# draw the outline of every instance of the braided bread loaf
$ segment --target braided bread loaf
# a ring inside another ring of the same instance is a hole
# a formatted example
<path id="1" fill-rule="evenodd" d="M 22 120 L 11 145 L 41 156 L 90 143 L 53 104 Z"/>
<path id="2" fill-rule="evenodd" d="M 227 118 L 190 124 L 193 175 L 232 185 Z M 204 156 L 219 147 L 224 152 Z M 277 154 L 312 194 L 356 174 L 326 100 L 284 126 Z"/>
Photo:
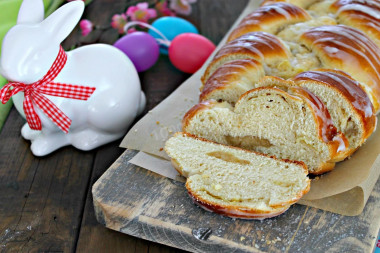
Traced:
<path id="1" fill-rule="evenodd" d="M 217 142 L 262 152 L 279 157 L 303 161 L 308 165 L 309 173 L 320 174 L 332 169 L 335 163 L 344 159 L 360 147 L 376 128 L 377 119 L 375 114 L 380 111 L 380 3 L 375 1 L 343 0 L 304 0 L 270 1 L 263 1 L 262 6 L 244 18 L 228 37 L 228 41 L 216 54 L 203 74 L 200 99 L 200 104 L 193 107 L 185 116 L 183 122 L 183 131 Z"/>

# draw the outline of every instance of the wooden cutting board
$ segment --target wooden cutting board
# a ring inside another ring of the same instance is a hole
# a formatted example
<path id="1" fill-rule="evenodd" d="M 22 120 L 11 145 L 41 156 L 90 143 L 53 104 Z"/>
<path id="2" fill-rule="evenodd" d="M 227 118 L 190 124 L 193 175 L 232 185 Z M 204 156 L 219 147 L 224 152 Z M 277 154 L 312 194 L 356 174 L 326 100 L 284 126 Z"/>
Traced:
<path id="1" fill-rule="evenodd" d="M 359 252 L 372 252 L 376 241 L 380 222 L 380 180 L 378 180 L 362 214 L 354 217 L 344 216 L 301 205 L 294 205 L 285 213 L 277 217 L 261 221 L 232 219 L 205 211 L 194 204 L 188 196 L 184 184 L 161 176 L 127 162 L 137 153 L 127 149 L 94 185 L 92 190 L 95 210 L 98 221 L 111 229 L 134 236 L 189 251 L 194 252 Z"/>

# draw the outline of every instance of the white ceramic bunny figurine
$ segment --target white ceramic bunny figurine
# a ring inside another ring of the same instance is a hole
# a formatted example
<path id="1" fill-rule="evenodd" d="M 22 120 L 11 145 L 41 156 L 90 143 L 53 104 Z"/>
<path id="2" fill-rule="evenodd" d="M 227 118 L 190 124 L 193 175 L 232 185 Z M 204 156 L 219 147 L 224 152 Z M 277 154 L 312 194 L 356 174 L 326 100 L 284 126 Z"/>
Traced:
<path id="1" fill-rule="evenodd" d="M 33 101 L 35 111 L 41 120 L 42 131 L 32 130 L 26 122 L 21 131 L 23 137 L 32 141 L 31 150 L 35 156 L 44 156 L 61 147 L 70 144 L 81 150 L 89 150 L 119 138 L 124 134 L 134 119 L 143 109 L 145 105 L 145 97 L 141 90 L 140 83 L 136 69 L 127 56 L 113 46 L 101 44 L 95 44 L 78 48 L 67 53 L 67 62 L 55 78 L 53 82 L 70 84 L 96 88 L 87 101 L 48 95 L 43 95 L 47 98 L 72 120 L 68 133 L 64 133 Z M 10 29 L 3 41 L 0 63 L 0 73 L 11 82 L 16 82 L 28 85 L 38 82 L 50 70 L 60 51 L 60 44 L 71 32 L 77 24 L 84 10 L 83 1 L 73 1 L 64 5 L 44 20 L 44 9 L 42 0 L 24 0 L 20 9 L 16 26 Z M 18 112 L 25 117 L 23 108 L 24 92 L 20 92 L 12 97 Z"/>

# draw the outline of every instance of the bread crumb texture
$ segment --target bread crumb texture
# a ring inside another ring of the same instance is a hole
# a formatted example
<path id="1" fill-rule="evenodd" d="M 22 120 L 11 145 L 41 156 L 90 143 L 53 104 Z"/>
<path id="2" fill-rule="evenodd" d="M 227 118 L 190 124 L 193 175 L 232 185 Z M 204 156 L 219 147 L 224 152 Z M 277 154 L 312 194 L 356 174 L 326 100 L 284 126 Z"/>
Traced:
<path id="1" fill-rule="evenodd" d="M 305 164 L 275 159 L 264 155 L 203 140 L 194 137 L 187 134 L 177 133 L 174 137 L 170 138 L 165 145 L 165 149 L 168 154 L 175 162 L 180 173 L 188 178 L 186 186 L 190 194 L 208 204 L 221 207 L 260 213 L 271 213 L 287 207 L 291 204 L 295 203 L 304 193 L 308 191 L 310 181 L 307 176 L 307 170 Z"/>

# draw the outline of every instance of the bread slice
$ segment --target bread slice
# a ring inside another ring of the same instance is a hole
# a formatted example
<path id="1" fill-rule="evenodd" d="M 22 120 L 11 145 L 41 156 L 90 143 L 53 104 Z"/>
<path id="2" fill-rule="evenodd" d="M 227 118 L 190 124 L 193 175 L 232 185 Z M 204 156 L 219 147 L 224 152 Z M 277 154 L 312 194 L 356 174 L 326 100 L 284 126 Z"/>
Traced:
<path id="1" fill-rule="evenodd" d="M 304 163 L 287 160 L 281 160 L 261 154 L 233 147 L 218 144 L 199 138 L 187 133 L 177 133 L 165 143 L 165 150 L 172 160 L 174 166 L 182 176 L 187 177 L 186 187 L 190 195 L 196 203 L 207 210 L 222 214 L 230 217 L 250 219 L 262 219 L 276 216 L 284 212 L 310 190 L 310 181 L 307 175 L 307 169 Z"/>
<path id="2" fill-rule="evenodd" d="M 303 72 L 296 76 L 292 79 L 296 85 L 306 88 L 321 99 L 328 109 L 334 124 L 338 130 L 344 133 L 350 144 L 350 148 L 347 155 L 349 155 L 362 145 L 368 137 L 372 134 L 376 127 L 377 121 L 374 109 L 369 97 L 360 84 L 343 71 L 327 69 L 319 69 L 319 70 Z"/>
<path id="3" fill-rule="evenodd" d="M 298 87 L 282 88 L 287 90 L 271 87 L 261 87 L 249 91 L 242 95 L 233 108 L 228 102 L 206 101 L 196 105 L 185 114 L 183 121 L 183 131 L 220 143 L 257 151 L 281 158 L 303 161 L 308 167 L 311 174 L 319 174 L 332 170 L 336 162 L 344 159 L 349 143 L 342 133 L 338 132 L 332 121 L 328 111 L 324 104 L 314 95 L 305 89 Z M 277 86 L 286 81 L 278 78 Z"/>

